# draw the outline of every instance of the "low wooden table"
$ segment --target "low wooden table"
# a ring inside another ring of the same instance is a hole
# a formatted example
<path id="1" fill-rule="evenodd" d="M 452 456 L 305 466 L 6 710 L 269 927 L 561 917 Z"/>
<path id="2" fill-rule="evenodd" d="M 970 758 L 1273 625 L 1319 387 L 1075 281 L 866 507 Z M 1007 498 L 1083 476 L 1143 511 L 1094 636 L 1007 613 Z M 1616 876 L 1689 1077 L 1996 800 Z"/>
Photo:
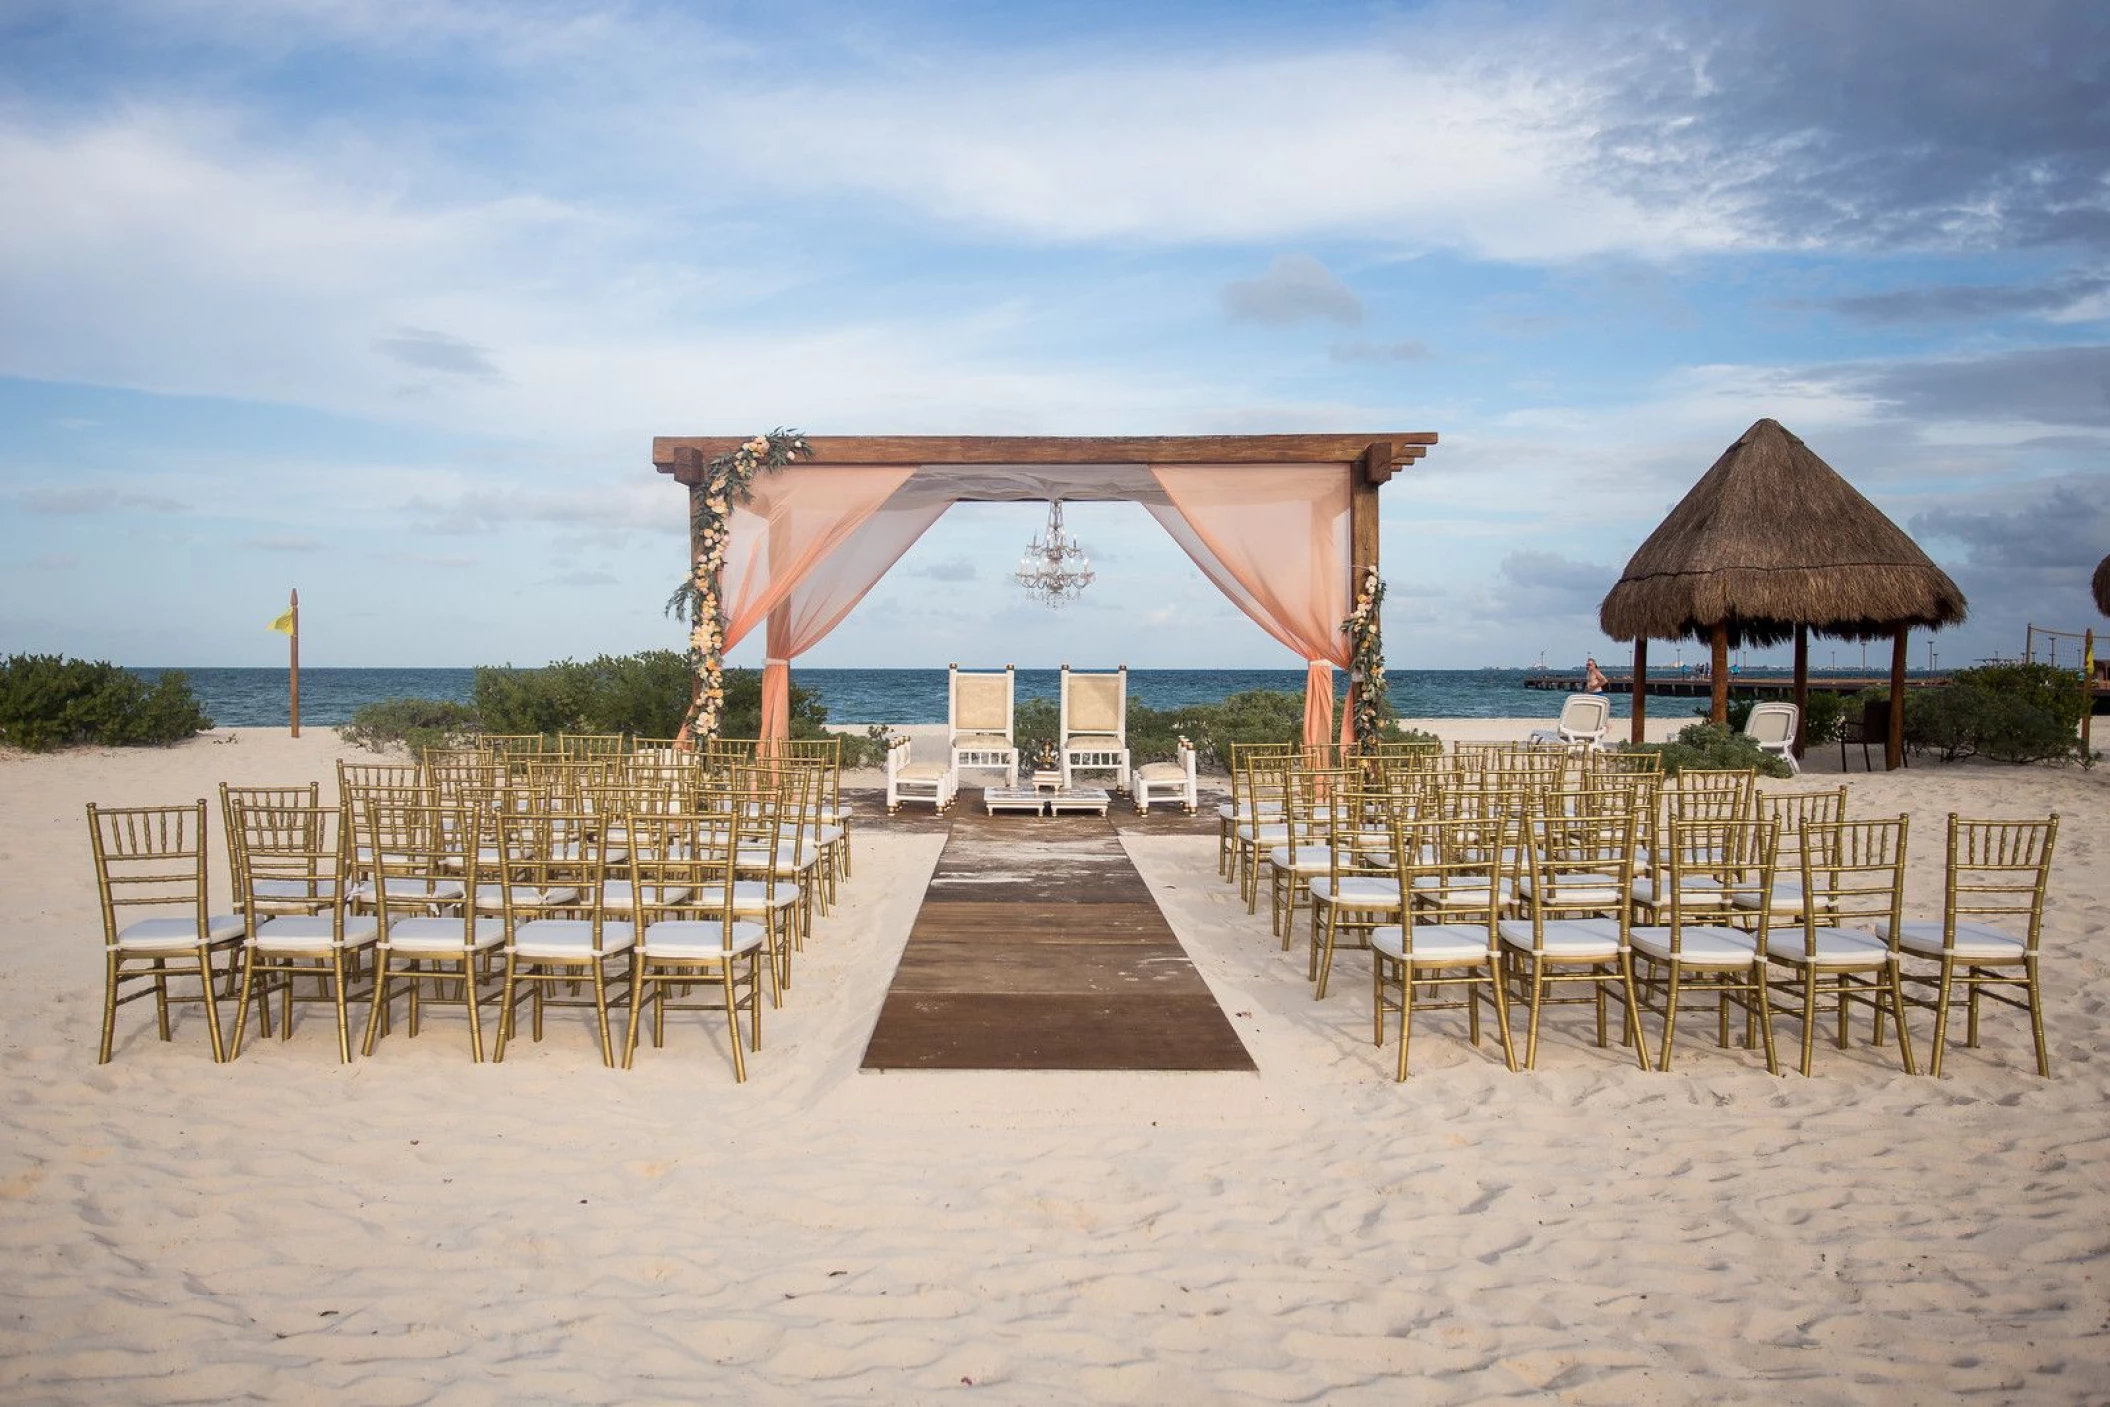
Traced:
<path id="1" fill-rule="evenodd" d="M 1056 815 L 1070 813 L 1092 813 L 1105 816 L 1110 802 L 1109 792 L 1101 788 L 1077 788 L 1046 790 L 1034 788 L 1014 788 L 992 787 L 984 790 L 985 809 L 992 815 L 1002 812 L 1022 812 L 1037 815 Z"/>

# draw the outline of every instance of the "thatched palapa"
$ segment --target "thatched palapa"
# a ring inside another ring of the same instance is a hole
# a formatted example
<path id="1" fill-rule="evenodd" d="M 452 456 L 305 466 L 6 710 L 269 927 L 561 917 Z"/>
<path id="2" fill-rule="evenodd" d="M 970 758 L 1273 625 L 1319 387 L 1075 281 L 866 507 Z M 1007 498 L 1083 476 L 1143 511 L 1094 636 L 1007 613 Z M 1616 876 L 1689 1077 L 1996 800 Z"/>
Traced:
<path id="1" fill-rule="evenodd" d="M 1893 694 L 1902 689 L 1905 632 L 1961 622 L 1968 608 L 1956 584 L 1903 531 L 1793 434 L 1768 417 L 1757 421 L 1727 450 L 1641 546 L 1600 608 L 1600 626 L 1609 637 L 1636 642 L 1636 737 L 1642 710 L 1646 640 L 1694 637 L 1713 644 L 1715 719 L 1726 714 L 1728 648 L 1796 640 L 1796 701 L 1805 705 L 1809 631 L 1852 639 L 1894 637 Z M 1902 760 L 1894 710 L 1889 764 Z"/>
<path id="2" fill-rule="evenodd" d="M 2095 602 L 2100 612 L 2110 616 L 2110 556 L 2106 556 L 2098 565 L 2092 577 L 2092 589 Z"/>
<path id="3" fill-rule="evenodd" d="M 1963 621 L 1967 602 L 1955 584 L 1903 531 L 1794 435 L 1771 418 L 1759 420 L 1725 452 L 1635 553 L 1600 609 L 1600 627 L 1613 639 L 1709 637 L 1717 625 L 1726 625 L 1730 645 L 1774 645 L 1790 638 L 1798 624 L 1827 635 L 1856 639 L 1887 637 L 1901 627 L 1937 627 Z"/>

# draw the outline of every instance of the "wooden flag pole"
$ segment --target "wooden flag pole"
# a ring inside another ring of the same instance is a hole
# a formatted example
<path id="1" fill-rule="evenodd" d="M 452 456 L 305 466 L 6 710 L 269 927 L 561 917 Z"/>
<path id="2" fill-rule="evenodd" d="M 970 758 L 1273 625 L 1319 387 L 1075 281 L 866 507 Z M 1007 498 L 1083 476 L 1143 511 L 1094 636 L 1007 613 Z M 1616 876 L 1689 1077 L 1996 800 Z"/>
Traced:
<path id="1" fill-rule="evenodd" d="M 289 634 L 289 672 L 290 736 L 297 739 L 300 735 L 299 644 L 299 605 L 297 587 L 291 591 L 290 602 L 291 630 Z"/>

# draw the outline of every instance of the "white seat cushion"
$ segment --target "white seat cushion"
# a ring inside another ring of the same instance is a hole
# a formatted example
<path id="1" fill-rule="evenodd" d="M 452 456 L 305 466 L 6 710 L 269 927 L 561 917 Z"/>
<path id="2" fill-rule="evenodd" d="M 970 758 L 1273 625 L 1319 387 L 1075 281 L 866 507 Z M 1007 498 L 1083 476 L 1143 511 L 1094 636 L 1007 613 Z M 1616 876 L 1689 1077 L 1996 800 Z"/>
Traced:
<path id="1" fill-rule="evenodd" d="M 504 939 L 504 922 L 497 918 L 480 917 L 474 920 L 473 931 L 460 918 L 410 917 L 397 920 L 391 925 L 386 938 L 386 945 L 395 951 L 407 953 L 452 953 L 467 950 L 482 951 L 497 947 Z"/>
<path id="2" fill-rule="evenodd" d="M 1816 950 L 1814 957 L 1809 956 L 1806 930 L 1797 925 L 1769 931 L 1767 946 L 1768 955 L 1776 960 L 1798 965 L 1809 963 L 1821 968 L 1843 970 L 1864 970 L 1888 966 L 1893 959 L 1886 940 L 1868 932 L 1834 927 L 1820 927 L 1815 930 Z"/>
<path id="3" fill-rule="evenodd" d="M 1151 783 L 1184 784 L 1187 779 L 1187 772 L 1181 764 L 1168 762 L 1146 763 L 1135 769 L 1135 776 L 1138 780 Z"/>
<path id="4" fill-rule="evenodd" d="M 604 883 L 602 891 L 604 909 L 627 913 L 634 907 L 631 881 L 612 880 Z M 670 906 L 680 904 L 689 897 L 690 889 L 684 886 L 665 887 L 646 885 L 644 891 L 647 904 L 651 906 Z"/>
<path id="5" fill-rule="evenodd" d="M 894 775 L 896 782 L 912 782 L 929 783 L 942 781 L 950 776 L 950 769 L 944 765 L 926 762 L 910 764 L 899 769 Z"/>
<path id="6" fill-rule="evenodd" d="M 464 885 L 455 881 L 435 881 L 398 875 L 383 878 L 387 897 L 391 903 L 455 903 L 464 896 Z M 376 890 L 374 881 L 368 880 L 354 887 L 349 895 L 352 902 L 370 904 L 375 900 Z"/>
<path id="7" fill-rule="evenodd" d="M 1487 929 L 1479 924 L 1413 924 L 1412 929 L 1412 959 L 1416 964 L 1437 966 L 1490 961 L 1491 953 Z M 1371 942 L 1374 949 L 1396 959 L 1406 957 L 1406 928 L 1400 925 L 1385 925 L 1373 930 Z"/>
<path id="8" fill-rule="evenodd" d="M 769 886 L 762 881 L 736 881 L 733 887 L 733 906 L 735 913 L 761 913 L 789 908 L 796 904 L 799 894 L 795 886 L 787 886 L 771 894 Z M 695 896 L 695 907 L 707 910 L 716 910 L 724 905 L 723 886 L 708 885 L 699 888 Z"/>
<path id="9" fill-rule="evenodd" d="M 1625 899 L 1616 876 L 1594 873 L 1572 873 L 1551 876 L 1545 886 L 1549 905 L 1573 907 L 1617 908 Z M 1517 881 L 1517 893 L 1521 899 L 1532 900 L 1538 898 L 1531 876 L 1525 875 Z"/>
<path id="10" fill-rule="evenodd" d="M 1531 923 L 1526 920 L 1500 920 L 1497 931 L 1503 941 L 1524 951 L 1539 951 L 1557 960 L 1582 962 L 1608 960 L 1617 956 L 1621 949 L 1618 920 L 1609 918 L 1550 919 L 1543 924 L 1543 944 L 1539 946 Z"/>
<path id="11" fill-rule="evenodd" d="M 249 887 L 253 899 L 262 901 L 326 902 L 336 893 L 335 880 L 320 877 L 316 881 L 277 879 L 255 879 Z"/>
<path id="12" fill-rule="evenodd" d="M 1272 846 L 1288 840 L 1289 829 L 1286 823 L 1263 823 L 1256 827 L 1250 824 L 1241 824 L 1236 831 L 1238 840 L 1243 844 Z"/>
<path id="13" fill-rule="evenodd" d="M 1314 900 L 1323 903 L 1338 903 L 1341 907 L 1367 909 L 1397 909 L 1402 901 L 1398 881 L 1378 876 L 1345 876 L 1340 879 L 1338 895 L 1335 891 L 1333 878 L 1329 875 L 1313 878 L 1309 887 Z"/>
<path id="14" fill-rule="evenodd" d="M 1802 914 L 1805 897 L 1801 881 L 1797 879 L 1777 880 L 1772 887 L 1770 910 L 1777 917 L 1798 917 Z M 1732 891 L 1732 902 L 1737 909 L 1756 912 L 1761 906 L 1761 896 L 1755 887 L 1739 887 Z M 1817 899 L 1818 912 L 1827 912 L 1837 907 L 1835 899 L 1829 894 L 1820 894 Z"/>
<path id="15" fill-rule="evenodd" d="M 538 919 L 519 925 L 515 931 L 511 950 L 523 959 L 589 961 L 593 959 L 593 924 L 586 920 L 560 919 Z M 635 943 L 632 925 L 626 922 L 603 921 L 600 952 L 604 955 L 627 951 Z"/>
<path id="16" fill-rule="evenodd" d="M 1003 735 L 984 733 L 964 733 L 953 735 L 952 748 L 959 751 L 999 751 L 1012 749 L 1014 745 L 1010 738 Z"/>
<path id="17" fill-rule="evenodd" d="M 1690 966 L 1732 968 L 1750 964 L 1756 957 L 1755 935 L 1731 928 L 1706 926 L 1685 926 L 1682 930 L 1679 960 Z M 1636 951 L 1665 960 L 1671 957 L 1672 928 L 1665 926 L 1637 927 L 1630 930 L 1630 941 Z"/>
<path id="18" fill-rule="evenodd" d="M 1903 950 L 1917 956 L 1938 960 L 1951 950 L 1958 959 L 1982 963 L 2021 963 L 2027 954 L 2024 939 L 1982 923 L 1967 921 L 1957 922 L 1954 950 L 1944 948 L 1943 923 L 1938 920 L 1908 920 L 1900 925 L 1899 944 Z M 1886 924 L 1878 927 L 1880 933 L 1888 929 Z"/>
<path id="19" fill-rule="evenodd" d="M 195 918 L 145 918 L 134 922 L 120 931 L 116 945 L 120 949 L 143 952 L 176 952 L 196 948 L 201 940 Z M 209 915 L 206 921 L 206 941 L 216 943 L 240 937 L 246 931 L 242 917 L 234 915 Z"/>
<path id="20" fill-rule="evenodd" d="M 1324 872 L 1329 870 L 1332 862 L 1330 848 L 1323 845 L 1301 845 L 1292 849 L 1285 845 L 1278 845 L 1271 850 L 1268 856 L 1269 863 L 1278 870 L 1292 870 L 1299 873 Z"/>
<path id="21" fill-rule="evenodd" d="M 649 959 L 702 961 L 750 952 L 761 947 L 766 941 L 766 931 L 761 924 L 738 920 L 732 925 L 730 939 L 732 946 L 727 948 L 727 932 L 723 923 L 707 920 L 672 920 L 648 925 L 640 951 Z"/>
<path id="22" fill-rule="evenodd" d="M 533 886 L 518 885 L 510 887 L 511 900 L 515 908 L 555 908 L 573 905 L 579 902 L 579 892 L 572 888 L 539 889 Z M 499 885 L 484 885 L 478 887 L 475 898 L 475 908 L 487 912 L 495 912 L 504 908 L 505 896 Z"/>
<path id="23" fill-rule="evenodd" d="M 329 915 L 287 915 L 269 918 L 257 929 L 252 941 L 258 949 L 268 952 L 282 951 L 303 952 L 329 948 L 333 943 L 333 922 Z M 377 935 L 377 919 L 367 915 L 347 915 L 343 921 L 341 944 L 346 947 L 362 946 L 375 942 Z"/>

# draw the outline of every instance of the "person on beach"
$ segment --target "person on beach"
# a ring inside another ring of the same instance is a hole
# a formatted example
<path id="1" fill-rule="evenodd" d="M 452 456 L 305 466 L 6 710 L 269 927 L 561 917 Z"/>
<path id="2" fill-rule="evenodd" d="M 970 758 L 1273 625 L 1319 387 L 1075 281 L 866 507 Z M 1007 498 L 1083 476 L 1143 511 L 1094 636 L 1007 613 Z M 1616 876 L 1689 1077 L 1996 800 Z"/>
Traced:
<path id="1" fill-rule="evenodd" d="M 1607 680 L 1594 658 L 1590 657 L 1586 659 L 1584 686 L 1585 691 L 1591 693 L 1605 693 Z"/>

